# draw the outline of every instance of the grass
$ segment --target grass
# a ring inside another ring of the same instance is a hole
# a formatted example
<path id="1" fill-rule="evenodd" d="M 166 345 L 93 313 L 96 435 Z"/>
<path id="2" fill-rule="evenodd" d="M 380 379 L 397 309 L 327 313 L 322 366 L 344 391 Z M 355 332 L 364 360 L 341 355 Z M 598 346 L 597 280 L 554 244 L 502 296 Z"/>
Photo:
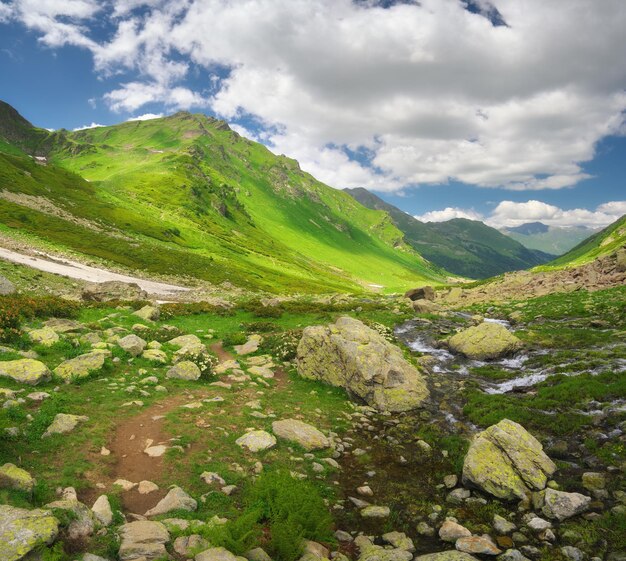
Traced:
<path id="1" fill-rule="evenodd" d="M 441 283 L 446 274 L 429 263 L 402 241 L 402 233 L 389 221 L 386 214 L 364 208 L 345 193 L 327 187 L 299 169 L 294 161 L 274 155 L 261 145 L 249 141 L 222 127 L 222 123 L 203 116 L 182 113 L 162 119 L 122 124 L 97 130 L 58 133 L 47 143 L 49 162 L 43 166 L 15 150 L 0 148 L 0 188 L 9 193 L 0 210 L 0 222 L 10 231 L 26 232 L 40 243 L 50 243 L 59 250 L 72 250 L 122 267 L 139 269 L 150 275 L 188 276 L 218 284 L 226 281 L 252 289 L 273 292 L 360 292 L 369 289 L 368 284 L 383 284 L 386 291 L 402 290 L 417 283 Z M 22 142 L 39 141 L 40 129 L 29 130 L 23 123 L 19 126 Z"/>

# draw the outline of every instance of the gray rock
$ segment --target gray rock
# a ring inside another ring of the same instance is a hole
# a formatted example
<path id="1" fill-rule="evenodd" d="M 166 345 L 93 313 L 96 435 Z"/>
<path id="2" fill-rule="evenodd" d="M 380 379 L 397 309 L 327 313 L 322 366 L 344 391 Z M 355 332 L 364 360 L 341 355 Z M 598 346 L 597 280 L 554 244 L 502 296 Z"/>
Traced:
<path id="1" fill-rule="evenodd" d="M 577 493 L 569 493 L 548 488 L 545 492 L 544 499 L 544 503 L 542 511 L 548 518 L 557 519 L 561 521 L 581 513 L 587 510 L 591 502 L 591 498 L 587 496 Z"/>
<path id="2" fill-rule="evenodd" d="M 442 552 L 428 554 L 415 557 L 414 561 L 478 561 L 478 559 L 472 555 L 464 552 L 451 550 Z"/>
<path id="3" fill-rule="evenodd" d="M 49 511 L 40 509 L 30 510 L 17 508 L 7 505 L 0 505 L 0 549 L 3 561 L 17 561 L 25 557 L 28 553 L 41 546 L 52 543 L 58 535 L 58 521 Z"/>
<path id="4" fill-rule="evenodd" d="M 150 517 L 168 513 L 175 510 L 195 511 L 197 508 L 197 501 L 191 497 L 182 489 L 180 487 L 174 486 L 170 490 L 166 496 L 154 507 L 145 513 L 145 517 Z"/>
<path id="5" fill-rule="evenodd" d="M 170 539 L 169 533 L 164 525 L 159 522 L 142 520 L 132 522 L 125 524 L 119 528 L 119 532 L 121 539 L 121 543 L 118 555 L 121 561 L 130 561 L 144 557 L 148 561 L 169 557 L 165 545 Z"/>
<path id="6" fill-rule="evenodd" d="M 509 521 L 503 517 L 495 513 L 493 521 L 493 526 L 496 531 L 500 534 L 504 535 L 508 534 L 512 532 L 517 528 L 515 524 Z"/>
<path id="7" fill-rule="evenodd" d="M 571 546 L 565 546 L 560 549 L 564 556 L 572 561 L 583 561 L 586 555 L 579 549 L 575 547 Z"/>
<path id="8" fill-rule="evenodd" d="M 297 419 L 284 419 L 272 423 L 272 430 L 276 436 L 296 443 L 308 451 L 328 448 L 330 445 L 330 441 L 323 433 L 313 426 Z"/>
<path id="9" fill-rule="evenodd" d="M 14 284 L 5 277 L 0 275 L 0 295 L 5 296 L 10 295 L 16 292 L 16 288 Z"/>
<path id="10" fill-rule="evenodd" d="M 126 352 L 130 354 L 135 357 L 139 356 L 143 352 L 147 345 L 147 342 L 143 339 L 134 334 L 130 334 L 118 340 L 118 345 Z"/>
<path id="11" fill-rule="evenodd" d="M 358 320 L 343 316 L 330 326 L 312 326 L 305 328 L 297 350 L 297 360 L 298 372 L 305 378 L 320 380 L 335 386 L 344 388 L 380 411 L 398 412 L 414 409 L 420 406 L 429 394 L 423 375 L 413 366 L 405 360 L 401 350 L 387 341 L 382 336 Z"/>

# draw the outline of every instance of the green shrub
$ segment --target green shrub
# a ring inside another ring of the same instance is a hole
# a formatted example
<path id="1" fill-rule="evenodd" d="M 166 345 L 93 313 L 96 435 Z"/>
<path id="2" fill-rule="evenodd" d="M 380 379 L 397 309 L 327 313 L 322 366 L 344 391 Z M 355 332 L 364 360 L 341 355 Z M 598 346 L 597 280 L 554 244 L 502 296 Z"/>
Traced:
<path id="1" fill-rule="evenodd" d="M 246 336 L 243 332 L 239 331 L 237 332 L 233 332 L 225 334 L 222 338 L 222 342 L 224 346 L 231 346 L 240 345 L 244 344 L 247 340 Z"/>
<path id="2" fill-rule="evenodd" d="M 296 329 L 283 332 L 270 334 L 265 336 L 259 348 L 263 353 L 270 354 L 279 360 L 286 361 L 293 360 L 297 354 L 297 347 L 302 336 L 302 329 Z"/>

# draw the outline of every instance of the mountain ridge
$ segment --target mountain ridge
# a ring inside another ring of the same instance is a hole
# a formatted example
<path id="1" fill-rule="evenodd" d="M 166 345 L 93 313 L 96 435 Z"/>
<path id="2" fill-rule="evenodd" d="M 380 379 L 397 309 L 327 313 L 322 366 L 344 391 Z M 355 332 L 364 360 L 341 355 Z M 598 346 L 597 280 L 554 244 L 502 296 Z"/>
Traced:
<path id="1" fill-rule="evenodd" d="M 441 223 L 424 223 L 363 188 L 344 190 L 357 200 L 369 208 L 384 210 L 389 213 L 397 228 L 403 232 L 408 243 L 432 262 L 456 274 L 472 278 L 483 278 L 514 270 L 525 269 L 551 260 L 554 256 L 528 249 L 503 234 L 481 222 L 462 219 L 456 219 Z"/>

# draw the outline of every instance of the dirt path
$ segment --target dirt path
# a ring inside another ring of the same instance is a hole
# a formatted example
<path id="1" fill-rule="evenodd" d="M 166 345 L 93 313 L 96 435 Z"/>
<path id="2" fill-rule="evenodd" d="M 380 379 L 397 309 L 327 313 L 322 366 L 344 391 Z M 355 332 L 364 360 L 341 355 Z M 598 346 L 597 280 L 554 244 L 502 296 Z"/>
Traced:
<path id="1" fill-rule="evenodd" d="M 0 259 L 22 264 L 42 271 L 94 283 L 100 283 L 108 281 L 118 281 L 128 283 L 135 283 L 148 293 L 156 296 L 171 297 L 190 290 L 184 287 L 133 277 L 94 267 L 88 266 L 72 260 L 55 258 L 42 253 L 40 257 L 30 256 L 0 247 Z"/>

